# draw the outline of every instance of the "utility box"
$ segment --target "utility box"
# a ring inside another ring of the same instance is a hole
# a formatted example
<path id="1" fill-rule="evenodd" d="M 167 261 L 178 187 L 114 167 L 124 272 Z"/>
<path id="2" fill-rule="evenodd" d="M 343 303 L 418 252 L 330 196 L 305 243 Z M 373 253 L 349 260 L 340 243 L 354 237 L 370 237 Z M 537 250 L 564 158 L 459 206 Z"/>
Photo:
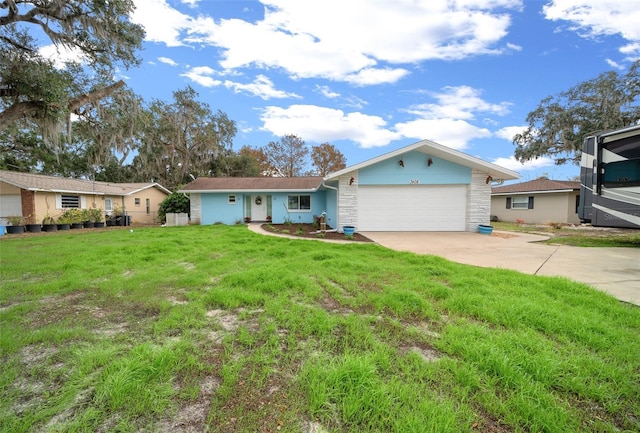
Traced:
<path id="1" fill-rule="evenodd" d="M 166 216 L 166 225 L 169 226 L 184 226 L 188 225 L 188 214 L 186 213 L 167 213 Z"/>

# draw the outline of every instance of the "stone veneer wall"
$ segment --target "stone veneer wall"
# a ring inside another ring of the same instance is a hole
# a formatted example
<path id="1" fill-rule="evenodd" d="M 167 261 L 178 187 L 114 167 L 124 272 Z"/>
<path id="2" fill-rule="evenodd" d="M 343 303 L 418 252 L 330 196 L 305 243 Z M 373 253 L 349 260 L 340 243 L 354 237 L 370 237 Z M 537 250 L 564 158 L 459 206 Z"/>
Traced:
<path id="1" fill-rule="evenodd" d="M 346 225 L 354 225 L 358 230 L 358 183 L 357 172 L 355 171 L 345 174 L 339 178 L 338 201 L 338 231 L 342 233 L 342 227 Z M 354 180 L 350 186 L 349 184 L 350 180 L 353 176 Z"/>
<path id="2" fill-rule="evenodd" d="M 491 196 L 491 182 L 485 183 L 488 173 L 473 169 L 471 183 L 469 186 L 467 209 L 467 226 L 466 230 L 470 232 L 476 232 L 479 224 L 490 224 Z"/>
<path id="3" fill-rule="evenodd" d="M 200 224 L 202 215 L 201 194 L 197 193 L 190 193 L 190 222 L 193 224 Z"/>

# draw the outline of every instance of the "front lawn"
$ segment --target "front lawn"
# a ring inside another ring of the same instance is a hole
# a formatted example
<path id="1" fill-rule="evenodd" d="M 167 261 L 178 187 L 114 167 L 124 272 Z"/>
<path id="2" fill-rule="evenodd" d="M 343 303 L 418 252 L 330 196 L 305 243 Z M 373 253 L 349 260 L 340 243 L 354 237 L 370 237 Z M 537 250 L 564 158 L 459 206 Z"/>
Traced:
<path id="1" fill-rule="evenodd" d="M 640 308 L 619 301 L 585 285 L 558 278 L 531 276 L 512 271 L 459 265 L 437 257 L 391 251 L 371 243 L 335 244 L 258 235 L 241 226 L 206 226 L 120 229 L 97 232 L 62 232 L 0 240 L 0 432 L 476 432 L 634 432 L 640 430 Z"/>

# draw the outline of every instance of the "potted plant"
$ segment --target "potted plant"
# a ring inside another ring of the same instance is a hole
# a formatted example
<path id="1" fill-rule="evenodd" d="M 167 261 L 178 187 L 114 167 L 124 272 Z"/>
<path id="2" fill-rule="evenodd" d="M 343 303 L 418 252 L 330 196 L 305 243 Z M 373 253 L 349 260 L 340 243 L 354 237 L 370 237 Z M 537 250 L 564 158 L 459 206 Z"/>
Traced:
<path id="1" fill-rule="evenodd" d="M 41 224 L 35 222 L 35 218 L 33 216 L 29 215 L 30 216 L 25 217 L 26 224 L 25 225 L 26 231 L 34 233 L 38 233 L 41 232 Z"/>
<path id="2" fill-rule="evenodd" d="M 49 232 L 56 231 L 57 229 L 57 225 L 55 220 L 51 215 L 47 214 L 42 221 L 42 231 Z"/>
<path id="3" fill-rule="evenodd" d="M 24 219 L 22 216 L 10 216 L 5 218 L 9 223 L 10 225 L 6 227 L 6 232 L 9 234 L 21 234 L 25 232 Z"/>
<path id="4" fill-rule="evenodd" d="M 89 215 L 90 221 L 92 221 L 94 225 L 94 227 L 99 228 L 104 227 L 103 217 L 102 212 L 102 210 L 98 208 L 93 208 L 89 210 Z"/>
<path id="5" fill-rule="evenodd" d="M 92 228 L 94 227 L 94 223 L 91 218 L 92 218 L 91 213 L 91 209 L 83 209 L 81 210 L 80 210 L 82 222 L 84 228 Z"/>
<path id="6" fill-rule="evenodd" d="M 72 218 L 70 214 L 69 213 L 65 211 L 63 214 L 58 217 L 57 222 L 57 230 L 69 230 L 72 222 Z"/>
<path id="7" fill-rule="evenodd" d="M 65 210 L 61 216 L 58 221 L 60 224 L 61 220 L 64 223 L 69 224 L 71 229 L 76 229 L 84 227 L 84 223 L 85 217 L 83 213 L 80 209 L 73 208 Z"/>

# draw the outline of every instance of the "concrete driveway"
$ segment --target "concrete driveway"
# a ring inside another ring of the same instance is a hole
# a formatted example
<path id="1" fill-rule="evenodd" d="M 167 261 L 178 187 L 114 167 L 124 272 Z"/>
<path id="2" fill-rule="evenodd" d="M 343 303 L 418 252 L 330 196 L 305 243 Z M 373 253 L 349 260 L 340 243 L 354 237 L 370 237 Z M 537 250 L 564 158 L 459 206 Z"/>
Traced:
<path id="1" fill-rule="evenodd" d="M 591 285 L 610 294 L 623 301 L 640 305 L 640 249 L 630 248 L 588 248 L 540 244 L 535 242 L 548 238 L 543 236 L 521 233 L 494 231 L 492 235 L 464 232 L 361 232 L 375 242 L 390 249 L 441 256 L 455 262 L 483 267 L 490 267 L 510 269 L 534 275 L 561 276 Z"/>

